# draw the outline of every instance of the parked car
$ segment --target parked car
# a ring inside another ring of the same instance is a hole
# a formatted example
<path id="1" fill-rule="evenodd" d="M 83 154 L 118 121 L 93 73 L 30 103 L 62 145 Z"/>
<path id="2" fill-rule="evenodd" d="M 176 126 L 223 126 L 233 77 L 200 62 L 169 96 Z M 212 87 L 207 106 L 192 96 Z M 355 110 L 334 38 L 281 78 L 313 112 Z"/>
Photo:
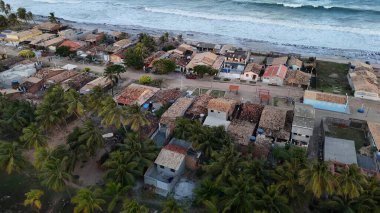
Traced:
<path id="1" fill-rule="evenodd" d="M 185 78 L 186 77 L 188 79 L 195 79 L 198 77 L 196 75 L 192 74 L 186 74 Z"/>

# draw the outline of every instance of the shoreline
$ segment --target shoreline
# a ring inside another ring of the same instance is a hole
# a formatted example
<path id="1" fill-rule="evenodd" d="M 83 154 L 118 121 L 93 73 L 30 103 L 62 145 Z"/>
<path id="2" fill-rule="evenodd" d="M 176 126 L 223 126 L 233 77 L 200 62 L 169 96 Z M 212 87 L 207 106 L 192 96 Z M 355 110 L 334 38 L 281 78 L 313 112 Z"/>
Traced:
<path id="1" fill-rule="evenodd" d="M 337 49 L 322 47 L 298 45 L 289 44 L 273 43 L 265 41 L 261 41 L 250 39 L 237 38 L 215 34 L 208 34 L 191 31 L 178 31 L 150 28 L 134 25 L 116 25 L 104 23 L 100 23 L 78 22 L 60 18 L 57 18 L 61 23 L 73 28 L 90 30 L 97 29 L 101 31 L 111 32 L 114 31 L 122 31 L 134 36 L 135 36 L 142 32 L 157 36 L 161 36 L 165 31 L 172 35 L 177 35 L 182 34 L 185 42 L 189 43 L 204 42 L 216 44 L 231 44 L 238 47 L 251 49 L 252 52 L 266 54 L 273 52 L 285 54 L 299 54 L 303 57 L 316 57 L 319 59 L 341 63 L 347 63 L 354 60 L 369 61 L 375 68 L 380 68 L 380 52 L 367 51 L 363 50 Z M 41 22 L 48 21 L 48 16 L 35 15 L 35 22 Z"/>

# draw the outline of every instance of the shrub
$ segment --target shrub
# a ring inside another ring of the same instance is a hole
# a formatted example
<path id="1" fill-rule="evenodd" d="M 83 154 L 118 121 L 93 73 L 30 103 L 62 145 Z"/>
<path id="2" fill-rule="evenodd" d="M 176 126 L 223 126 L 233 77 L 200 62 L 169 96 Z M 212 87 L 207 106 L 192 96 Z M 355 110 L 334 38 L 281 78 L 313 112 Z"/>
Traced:
<path id="1" fill-rule="evenodd" d="M 230 79 L 228 78 L 224 78 L 223 81 L 230 81 Z"/>
<path id="2" fill-rule="evenodd" d="M 18 54 L 20 57 L 27 58 L 31 58 L 35 57 L 35 53 L 33 51 L 29 50 L 23 50 L 18 53 Z"/>
<path id="3" fill-rule="evenodd" d="M 151 76 L 146 75 L 142 75 L 139 79 L 139 83 L 142 84 L 147 85 L 145 84 L 149 84 L 153 81 L 152 80 Z"/>
<path id="4" fill-rule="evenodd" d="M 125 64 L 129 67 L 133 67 L 135 69 L 142 69 L 144 65 L 144 63 L 143 59 L 140 55 L 139 56 L 133 48 L 127 50 L 125 60 L 124 59 Z"/>
<path id="5" fill-rule="evenodd" d="M 162 50 L 166 52 L 167 51 L 175 49 L 175 46 L 174 46 L 170 44 L 171 45 L 168 45 L 162 48 Z"/>
<path id="6" fill-rule="evenodd" d="M 154 62 L 153 61 L 153 66 L 157 71 L 158 74 L 167 74 L 167 73 L 175 71 L 176 66 L 175 62 L 169 59 L 160 59 Z"/>
<path id="7" fill-rule="evenodd" d="M 70 47 L 66 46 L 60 46 L 62 47 L 58 47 L 56 50 L 56 54 L 62 57 L 67 57 L 71 55 L 73 53 L 70 51 Z"/>

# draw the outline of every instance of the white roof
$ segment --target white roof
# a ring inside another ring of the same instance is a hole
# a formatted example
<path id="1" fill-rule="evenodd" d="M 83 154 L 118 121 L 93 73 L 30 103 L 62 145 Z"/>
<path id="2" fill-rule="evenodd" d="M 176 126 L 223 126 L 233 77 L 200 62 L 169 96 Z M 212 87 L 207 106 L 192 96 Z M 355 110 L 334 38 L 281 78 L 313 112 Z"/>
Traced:
<path id="1" fill-rule="evenodd" d="M 33 75 L 36 73 L 36 69 L 34 63 L 30 63 L 32 64 L 28 64 L 24 65 L 24 64 L 17 65 L 10 69 L 0 73 L 0 83 L 10 86 L 12 81 L 15 80 L 20 82 L 21 83 L 24 79 Z"/>
<path id="2" fill-rule="evenodd" d="M 224 120 L 217 118 L 216 118 L 212 116 L 207 116 L 207 117 L 204 122 L 203 125 L 206 126 L 215 127 L 220 126 L 224 126 L 225 130 L 227 130 L 231 122 L 229 121 Z"/>
<path id="3" fill-rule="evenodd" d="M 180 167 L 185 158 L 185 154 L 184 154 L 170 150 L 163 148 L 160 152 L 158 156 L 155 161 L 155 164 L 163 166 L 171 169 L 178 170 Z"/>
<path id="4" fill-rule="evenodd" d="M 346 164 L 357 164 L 357 159 L 355 147 L 355 142 L 352 140 L 348 140 L 329 137 L 325 137 L 324 150 L 324 160 L 327 161 L 334 161 Z"/>
<path id="5" fill-rule="evenodd" d="M 67 70 L 72 70 L 77 68 L 77 66 L 72 64 L 68 64 L 64 66 L 61 68 Z"/>

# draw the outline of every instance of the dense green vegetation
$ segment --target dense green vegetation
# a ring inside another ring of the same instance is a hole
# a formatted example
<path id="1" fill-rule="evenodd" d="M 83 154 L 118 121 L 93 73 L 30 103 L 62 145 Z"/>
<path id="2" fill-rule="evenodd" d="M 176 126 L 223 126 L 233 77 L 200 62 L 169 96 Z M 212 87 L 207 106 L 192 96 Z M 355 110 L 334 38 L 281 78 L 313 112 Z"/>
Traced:
<path id="1" fill-rule="evenodd" d="M 153 62 L 153 66 L 158 74 L 166 74 L 175 71 L 176 65 L 174 61 L 169 59 L 160 59 Z"/>
<path id="2" fill-rule="evenodd" d="M 196 65 L 193 70 L 194 70 L 194 74 L 195 73 L 202 78 L 205 74 L 209 74 L 207 75 L 213 76 L 217 74 L 218 72 L 218 70 L 216 70 L 209 66 L 203 65 Z"/>
<path id="3" fill-rule="evenodd" d="M 0 11 L 3 15 L 0 15 L 0 28 L 3 29 L 9 27 L 18 27 L 23 23 L 21 22 L 27 23 L 32 20 L 33 22 L 33 16 L 32 12 L 28 11 L 24 8 L 21 7 L 14 11 L 10 4 L 5 3 L 3 0 L 0 0 Z"/>

